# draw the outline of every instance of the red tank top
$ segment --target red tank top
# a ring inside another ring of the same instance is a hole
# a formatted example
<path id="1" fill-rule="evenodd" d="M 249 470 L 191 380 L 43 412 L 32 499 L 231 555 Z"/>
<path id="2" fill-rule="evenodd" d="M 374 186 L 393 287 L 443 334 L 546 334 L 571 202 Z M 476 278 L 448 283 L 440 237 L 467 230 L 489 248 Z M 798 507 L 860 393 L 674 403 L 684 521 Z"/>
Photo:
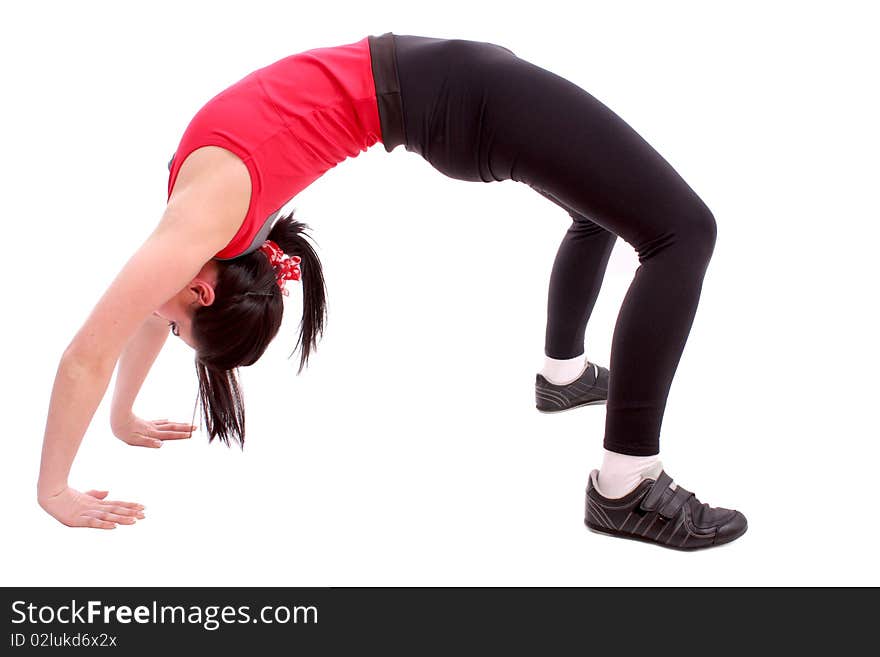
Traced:
<path id="1" fill-rule="evenodd" d="M 226 148 L 242 159 L 250 172 L 252 192 L 246 217 L 235 236 L 215 257 L 219 259 L 229 259 L 256 250 L 262 244 L 281 208 L 296 194 L 344 159 L 356 156 L 381 140 L 380 123 L 368 41 L 366 37 L 354 43 L 333 47 L 318 48 L 289 56 L 249 74 L 208 101 L 188 124 L 169 166 L 168 195 L 170 199 L 180 166 L 191 152 L 202 146 L 212 145 Z"/>

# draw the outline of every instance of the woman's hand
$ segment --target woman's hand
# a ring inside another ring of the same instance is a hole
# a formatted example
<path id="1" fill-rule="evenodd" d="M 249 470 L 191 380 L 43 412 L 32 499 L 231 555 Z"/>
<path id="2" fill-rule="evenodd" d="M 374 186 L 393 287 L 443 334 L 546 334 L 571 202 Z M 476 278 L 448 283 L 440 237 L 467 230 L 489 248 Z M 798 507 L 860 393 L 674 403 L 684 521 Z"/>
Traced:
<path id="1" fill-rule="evenodd" d="M 83 493 L 68 487 L 53 495 L 39 498 L 40 506 L 62 524 L 72 527 L 87 527 L 103 529 L 113 529 L 119 524 L 134 524 L 136 520 L 144 518 L 144 506 L 136 503 L 104 500 L 109 492 L 93 490 Z"/>
<path id="2" fill-rule="evenodd" d="M 197 426 L 185 423 L 170 422 L 167 418 L 151 421 L 144 420 L 130 413 L 125 419 L 112 421 L 111 428 L 116 437 L 130 445 L 154 448 L 160 448 L 164 440 L 189 439 Z"/>

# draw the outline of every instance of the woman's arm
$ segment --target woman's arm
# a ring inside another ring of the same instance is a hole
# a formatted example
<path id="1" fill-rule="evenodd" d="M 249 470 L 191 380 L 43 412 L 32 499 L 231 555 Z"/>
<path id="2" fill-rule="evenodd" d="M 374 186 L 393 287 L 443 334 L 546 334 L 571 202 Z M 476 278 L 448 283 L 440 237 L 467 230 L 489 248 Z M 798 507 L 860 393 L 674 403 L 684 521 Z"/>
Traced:
<path id="1" fill-rule="evenodd" d="M 116 437 L 131 445 L 152 448 L 159 448 L 163 441 L 189 438 L 196 427 L 188 423 L 171 422 L 166 419 L 150 421 L 144 420 L 134 414 L 133 405 L 148 373 L 169 335 L 169 327 L 167 321 L 152 313 L 146 319 L 125 347 L 118 362 L 115 388 L 111 406 L 110 419 L 111 430 Z"/>
<path id="2" fill-rule="evenodd" d="M 150 369 L 166 341 L 169 331 L 168 322 L 150 313 L 126 346 L 118 362 L 116 385 L 112 401 L 110 417 L 111 429 L 115 430 L 129 419 L 136 398 Z"/>
<path id="3" fill-rule="evenodd" d="M 65 351 L 58 366 L 49 405 L 38 485 L 38 501 L 44 509 L 65 525 L 109 528 L 131 517 L 133 507 L 103 500 L 101 496 L 79 493 L 68 486 L 69 471 L 84 434 L 108 386 L 114 368 L 126 344 L 151 313 L 185 286 L 209 259 L 232 239 L 246 214 L 250 195 L 250 181 L 245 164 L 226 151 L 208 148 L 198 149 L 206 154 L 196 160 L 213 165 L 205 168 L 211 175 L 188 175 L 185 187 L 176 190 L 158 226 L 126 264 L 100 299 Z M 243 171 L 247 194 L 241 195 Z"/>

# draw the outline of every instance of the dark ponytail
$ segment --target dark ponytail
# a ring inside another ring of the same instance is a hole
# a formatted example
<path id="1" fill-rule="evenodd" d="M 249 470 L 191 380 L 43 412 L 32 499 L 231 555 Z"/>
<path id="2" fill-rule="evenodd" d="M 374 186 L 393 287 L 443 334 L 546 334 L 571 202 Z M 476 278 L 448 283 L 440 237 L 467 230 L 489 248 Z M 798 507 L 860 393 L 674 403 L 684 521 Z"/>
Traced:
<path id="1" fill-rule="evenodd" d="M 279 330 L 283 313 L 282 293 L 276 282 L 275 271 L 264 252 L 258 251 L 227 261 L 220 261 L 214 303 L 199 308 L 194 314 L 192 333 L 196 346 L 195 362 L 205 426 L 210 441 L 217 437 L 228 446 L 233 439 L 243 446 L 245 434 L 245 418 L 242 392 L 237 375 L 237 367 L 252 365 L 259 359 Z M 268 236 L 288 255 L 300 257 L 303 308 L 298 337 L 291 356 L 300 348 L 301 356 L 297 375 L 306 366 L 310 355 L 317 345 L 318 336 L 322 335 L 326 318 L 326 290 L 321 264 L 305 233 L 309 226 L 294 219 L 292 212 L 276 221 Z M 287 288 L 292 289 L 296 281 L 286 281 Z"/>
<path id="2" fill-rule="evenodd" d="M 303 302 L 302 318 L 300 322 L 297 341 L 290 356 L 294 354 L 297 348 L 301 349 L 300 364 L 297 373 L 299 374 L 306 365 L 310 354 L 317 346 L 318 335 L 322 335 L 326 318 L 326 289 L 320 260 L 309 242 L 305 238 L 304 231 L 309 226 L 292 219 L 292 213 L 277 221 L 270 232 L 268 238 L 278 244 L 281 249 L 291 256 L 298 256 L 302 259 L 300 265 Z"/>

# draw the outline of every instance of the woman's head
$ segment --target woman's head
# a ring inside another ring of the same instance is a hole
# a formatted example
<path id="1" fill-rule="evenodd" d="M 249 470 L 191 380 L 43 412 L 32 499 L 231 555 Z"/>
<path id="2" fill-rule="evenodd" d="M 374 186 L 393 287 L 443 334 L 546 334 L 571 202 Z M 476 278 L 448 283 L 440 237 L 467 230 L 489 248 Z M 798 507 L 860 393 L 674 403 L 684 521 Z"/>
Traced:
<path id="1" fill-rule="evenodd" d="M 236 371 L 238 367 L 251 365 L 257 361 L 278 332 L 282 322 L 283 296 L 277 282 L 276 271 L 263 251 L 258 251 L 227 261 L 211 261 L 217 277 L 211 282 L 212 266 L 206 269 L 183 291 L 184 301 L 192 309 L 188 335 L 186 326 L 180 327 L 181 335 L 196 351 L 195 362 L 206 429 L 211 440 L 216 437 L 228 445 L 231 439 L 244 443 L 244 407 Z M 325 283 L 319 259 L 304 233 L 308 226 L 295 220 L 292 213 L 277 220 L 268 236 L 289 256 L 299 256 L 303 299 L 303 311 L 296 346 L 302 351 L 298 373 L 303 369 L 323 329 L 326 313 Z M 199 287 L 199 278 L 215 284 L 211 292 Z"/>
<path id="2" fill-rule="evenodd" d="M 214 259 L 205 264 L 189 284 L 168 300 L 153 313 L 167 322 L 172 333 L 180 338 L 195 350 L 196 346 L 192 337 L 192 327 L 193 317 L 197 308 L 213 304 L 215 299 L 215 289 L 218 281 L 220 264 Z"/>

